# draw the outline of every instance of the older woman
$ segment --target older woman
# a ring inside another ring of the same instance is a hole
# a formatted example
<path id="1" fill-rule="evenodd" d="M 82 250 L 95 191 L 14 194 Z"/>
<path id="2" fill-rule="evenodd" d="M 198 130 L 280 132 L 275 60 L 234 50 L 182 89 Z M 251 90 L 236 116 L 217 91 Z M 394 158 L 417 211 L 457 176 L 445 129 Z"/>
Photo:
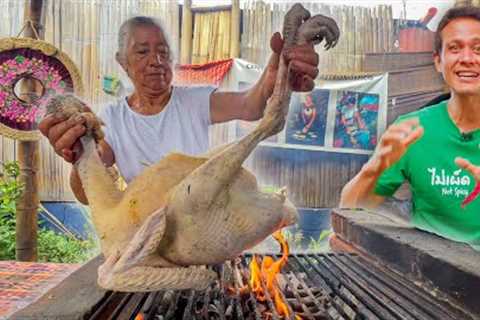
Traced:
<path id="1" fill-rule="evenodd" d="M 172 87 L 172 56 L 165 32 L 157 20 L 149 17 L 134 17 L 124 22 L 119 30 L 117 60 L 133 82 L 134 93 L 104 108 L 99 115 L 105 123 L 105 139 L 99 143 L 98 147 L 101 158 L 108 167 L 115 163 L 124 179 L 129 182 L 142 171 L 146 164 L 155 163 L 170 152 L 177 151 L 193 155 L 205 152 L 208 148 L 208 125 L 236 119 L 247 120 L 256 120 L 261 118 L 267 100 L 272 92 L 283 42 L 278 32 L 272 36 L 270 45 L 273 51 L 270 61 L 259 81 L 249 90 L 242 92 L 217 92 L 214 87 Z M 72 164 L 79 156 L 79 139 L 86 131 L 82 123 L 49 116 L 42 120 L 39 126 L 41 132 L 47 137 L 57 153 Z M 296 75 L 291 82 L 293 89 L 297 91 L 310 91 L 313 87 L 313 79 L 317 75 L 318 56 L 311 45 L 296 47 L 283 53 Z M 70 179 L 72 191 L 80 202 L 87 203 L 77 172 L 73 168 Z"/>

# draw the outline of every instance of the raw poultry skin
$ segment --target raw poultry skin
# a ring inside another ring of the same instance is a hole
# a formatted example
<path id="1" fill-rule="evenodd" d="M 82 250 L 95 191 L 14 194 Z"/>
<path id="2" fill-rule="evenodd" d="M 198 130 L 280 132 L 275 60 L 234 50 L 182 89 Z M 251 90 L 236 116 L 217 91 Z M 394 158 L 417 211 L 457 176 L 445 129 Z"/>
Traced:
<path id="1" fill-rule="evenodd" d="M 281 131 L 284 126 L 290 100 L 291 91 L 288 85 L 288 68 L 282 56 L 272 97 L 268 101 L 263 118 L 255 129 L 240 140 L 203 156 L 193 157 L 180 154 L 171 154 L 145 170 L 129 184 L 125 191 L 120 191 L 98 155 L 95 142 L 103 137 L 98 120 L 93 114 L 86 112 L 84 104 L 73 96 L 57 96 L 50 101 L 47 109 L 48 113 L 62 113 L 74 117 L 85 117 L 87 124 L 87 133 L 81 139 L 84 151 L 76 164 L 91 209 L 93 222 L 100 239 L 101 249 L 107 261 L 98 269 L 98 283 L 102 288 L 120 291 L 150 291 L 166 289 L 203 289 L 217 278 L 217 274 L 205 266 L 231 259 L 260 242 L 275 231 L 296 222 L 298 212 L 286 197 L 285 189 L 275 193 L 264 193 L 259 190 L 255 176 L 241 166 L 244 161 L 261 141 Z M 286 48 L 296 44 L 312 43 L 317 44 L 325 39 L 325 48 L 333 47 L 338 40 L 339 30 L 334 20 L 320 15 L 312 17 L 301 5 L 295 4 L 285 17 L 283 34 Z"/>

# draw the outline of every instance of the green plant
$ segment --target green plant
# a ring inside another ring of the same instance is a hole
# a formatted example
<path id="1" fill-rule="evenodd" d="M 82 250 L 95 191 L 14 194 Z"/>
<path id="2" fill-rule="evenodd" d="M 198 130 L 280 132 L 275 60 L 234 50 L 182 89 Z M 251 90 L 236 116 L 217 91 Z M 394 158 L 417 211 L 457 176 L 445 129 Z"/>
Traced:
<path id="1" fill-rule="evenodd" d="M 0 220 L 0 260 L 15 260 L 15 220 L 11 218 L 8 219 L 3 216 Z"/>
<path id="2" fill-rule="evenodd" d="M 281 231 L 282 232 L 285 238 L 285 239 L 291 248 L 301 248 L 302 245 L 303 235 L 301 231 L 298 231 L 294 233 L 289 230 L 285 229 Z"/>
<path id="3" fill-rule="evenodd" d="M 18 178 L 20 171 L 18 164 L 14 162 L 1 163 L 3 170 L 0 174 L 0 259 L 15 259 L 15 224 L 16 202 L 22 193 L 23 187 L 17 178 Z"/>
<path id="4" fill-rule="evenodd" d="M 260 190 L 265 193 L 277 193 L 281 188 L 271 185 L 262 185 L 261 187 L 260 185 Z"/>
<path id="5" fill-rule="evenodd" d="M 15 259 L 15 226 L 16 204 L 24 188 L 17 179 L 20 172 L 18 163 L 14 162 L 8 162 L 2 163 L 3 171 L 0 175 L 0 260 L 11 260 Z M 96 244 L 92 237 L 85 241 L 79 240 L 73 237 L 56 233 L 39 225 L 37 246 L 38 250 L 38 260 L 44 262 L 51 262 L 74 263 L 85 261 L 94 255 L 98 252 Z"/>
<path id="6" fill-rule="evenodd" d="M 20 171 L 18 164 L 15 162 L 8 162 L 6 163 L 2 163 L 3 171 L 0 175 L 0 219 L 6 218 L 10 217 L 15 214 L 16 210 L 16 202 L 19 198 L 23 190 L 23 186 L 21 184 L 17 179 L 19 175 Z"/>
<path id="7" fill-rule="evenodd" d="M 54 231 L 43 228 L 39 230 L 38 237 L 38 261 L 45 262 L 74 263 L 83 262 L 91 258 L 96 252 L 96 244 L 92 237 L 87 240 L 81 240 L 56 233 Z"/>
<path id="8" fill-rule="evenodd" d="M 327 229 L 323 230 L 322 231 L 317 239 L 310 238 L 310 241 L 308 245 L 308 250 L 320 252 L 328 251 L 329 249 L 329 245 L 328 238 L 331 234 L 333 230 Z"/>

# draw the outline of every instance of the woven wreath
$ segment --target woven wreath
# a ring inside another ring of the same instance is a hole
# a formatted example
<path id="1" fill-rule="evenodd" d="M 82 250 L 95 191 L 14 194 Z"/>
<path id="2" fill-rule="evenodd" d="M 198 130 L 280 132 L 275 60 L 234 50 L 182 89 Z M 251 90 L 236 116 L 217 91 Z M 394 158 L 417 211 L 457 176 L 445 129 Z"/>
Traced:
<path id="1" fill-rule="evenodd" d="M 37 129 L 38 123 L 45 112 L 45 105 L 51 97 L 58 94 L 71 93 L 82 95 L 83 89 L 79 72 L 69 57 L 54 46 L 46 42 L 28 38 L 6 38 L 0 40 L 0 134 L 14 139 L 26 141 L 38 140 L 40 136 Z M 20 80 L 29 78 L 35 80 L 41 86 L 39 95 L 31 95 L 28 100 L 17 95 L 15 88 Z"/>

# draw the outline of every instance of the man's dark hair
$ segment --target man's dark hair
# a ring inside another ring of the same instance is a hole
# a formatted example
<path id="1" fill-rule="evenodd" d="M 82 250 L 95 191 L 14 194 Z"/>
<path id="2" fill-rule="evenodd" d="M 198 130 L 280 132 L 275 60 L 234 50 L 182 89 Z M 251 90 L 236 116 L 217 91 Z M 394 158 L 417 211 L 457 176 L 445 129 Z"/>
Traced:
<path id="1" fill-rule="evenodd" d="M 435 34 L 434 41 L 434 53 L 440 54 L 442 47 L 442 42 L 441 33 L 443 29 L 447 26 L 447 24 L 456 19 L 461 18 L 471 18 L 476 20 L 480 22 L 480 7 L 472 6 L 460 6 L 458 7 L 454 7 L 448 10 L 442 18 L 439 23 Z"/>

